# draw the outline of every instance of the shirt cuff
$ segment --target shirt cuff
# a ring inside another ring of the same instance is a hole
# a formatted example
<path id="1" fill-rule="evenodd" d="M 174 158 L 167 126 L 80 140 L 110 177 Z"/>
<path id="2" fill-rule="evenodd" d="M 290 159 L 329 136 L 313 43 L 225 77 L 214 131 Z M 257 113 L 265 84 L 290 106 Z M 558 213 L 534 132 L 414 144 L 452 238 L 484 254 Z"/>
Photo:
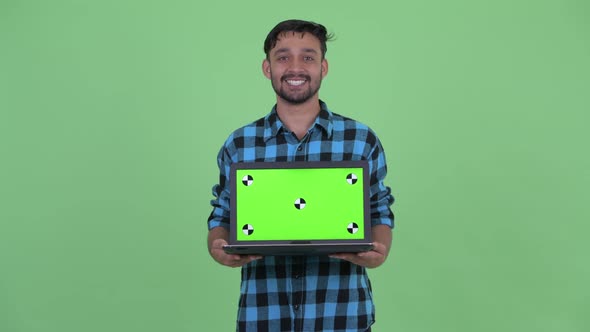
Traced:
<path id="1" fill-rule="evenodd" d="M 372 219 L 371 221 L 371 225 L 373 226 L 382 225 L 386 225 L 390 227 L 392 230 L 394 227 L 394 223 L 392 219 L 386 218 L 379 218 L 377 219 Z"/>

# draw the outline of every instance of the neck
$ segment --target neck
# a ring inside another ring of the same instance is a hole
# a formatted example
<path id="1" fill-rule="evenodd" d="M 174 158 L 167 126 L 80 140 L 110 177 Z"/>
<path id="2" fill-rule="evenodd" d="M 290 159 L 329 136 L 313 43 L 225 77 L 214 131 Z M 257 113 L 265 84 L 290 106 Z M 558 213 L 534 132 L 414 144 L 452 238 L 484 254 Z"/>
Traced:
<path id="1" fill-rule="evenodd" d="M 277 104 L 276 111 L 284 125 L 300 139 L 302 139 L 306 134 L 308 130 L 314 122 L 320 111 L 319 99 L 317 96 L 309 100 L 302 104 L 291 104 L 280 98 L 277 98 Z"/>

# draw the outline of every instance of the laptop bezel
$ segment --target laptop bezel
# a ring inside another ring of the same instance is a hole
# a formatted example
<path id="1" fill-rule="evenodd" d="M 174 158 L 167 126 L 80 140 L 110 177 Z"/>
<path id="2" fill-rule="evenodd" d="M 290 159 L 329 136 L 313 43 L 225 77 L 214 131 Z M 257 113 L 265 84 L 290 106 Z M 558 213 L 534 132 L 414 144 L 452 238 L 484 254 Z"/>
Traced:
<path id="1" fill-rule="evenodd" d="M 355 161 L 302 161 L 280 162 L 240 162 L 231 164 L 230 169 L 230 228 L 228 245 L 233 246 L 242 246 L 250 245 L 254 247 L 269 245 L 270 247 L 278 245 L 309 246 L 326 244 L 330 245 L 334 245 L 338 244 L 343 245 L 358 245 L 371 243 L 370 190 L 370 177 L 368 161 L 364 160 L 357 160 Z M 241 181 L 236 178 L 237 170 L 246 169 L 317 169 L 319 168 L 361 168 L 363 173 L 363 199 L 364 233 L 362 239 L 324 239 L 302 240 L 257 240 L 239 241 L 237 238 L 237 195 L 236 185 Z"/>

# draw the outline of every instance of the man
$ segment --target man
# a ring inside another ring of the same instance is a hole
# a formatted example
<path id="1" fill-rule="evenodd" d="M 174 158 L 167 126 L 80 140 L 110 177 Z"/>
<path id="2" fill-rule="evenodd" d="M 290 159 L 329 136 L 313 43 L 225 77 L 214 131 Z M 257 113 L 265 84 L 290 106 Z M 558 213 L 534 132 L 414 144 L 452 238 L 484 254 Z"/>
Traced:
<path id="1" fill-rule="evenodd" d="M 393 215 L 389 207 L 394 202 L 390 189 L 383 184 L 386 173 L 386 163 L 383 149 L 376 135 L 365 125 L 330 111 L 318 95 L 322 80 L 328 74 L 328 63 L 325 57 L 327 40 L 331 39 L 323 25 L 301 20 L 289 20 L 280 23 L 270 31 L 264 43 L 265 58 L 262 64 L 262 72 L 271 82 L 276 95 L 276 104 L 268 115 L 233 132 L 220 150 L 218 157 L 220 180 L 213 188 L 215 199 L 211 201 L 213 209 L 208 221 L 209 230 L 208 245 L 211 256 L 221 264 L 232 267 L 243 267 L 237 324 L 237 331 L 369 331 L 374 321 L 374 309 L 370 284 L 365 268 L 374 268 L 383 264 L 388 254 L 392 239 Z M 234 162 L 321 161 L 327 160 L 369 160 L 373 250 L 361 253 L 341 253 L 328 256 L 274 256 L 232 255 L 224 253 L 222 246 L 227 243 L 229 224 L 229 167 Z"/>

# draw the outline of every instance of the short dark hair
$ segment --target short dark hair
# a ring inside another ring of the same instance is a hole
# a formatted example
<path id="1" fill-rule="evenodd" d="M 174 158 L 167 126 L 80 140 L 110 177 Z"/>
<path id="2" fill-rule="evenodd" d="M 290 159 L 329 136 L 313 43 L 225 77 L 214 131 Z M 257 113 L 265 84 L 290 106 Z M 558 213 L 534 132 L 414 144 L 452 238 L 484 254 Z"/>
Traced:
<path id="1" fill-rule="evenodd" d="M 268 34 L 264 42 L 264 49 L 267 59 L 269 58 L 269 52 L 275 47 L 277 42 L 280 38 L 280 35 L 286 32 L 310 33 L 317 38 L 320 42 L 322 54 L 322 58 L 324 58 L 327 51 L 326 42 L 333 39 L 333 34 L 328 34 L 326 28 L 321 24 L 310 21 L 291 19 L 278 23 Z"/>

